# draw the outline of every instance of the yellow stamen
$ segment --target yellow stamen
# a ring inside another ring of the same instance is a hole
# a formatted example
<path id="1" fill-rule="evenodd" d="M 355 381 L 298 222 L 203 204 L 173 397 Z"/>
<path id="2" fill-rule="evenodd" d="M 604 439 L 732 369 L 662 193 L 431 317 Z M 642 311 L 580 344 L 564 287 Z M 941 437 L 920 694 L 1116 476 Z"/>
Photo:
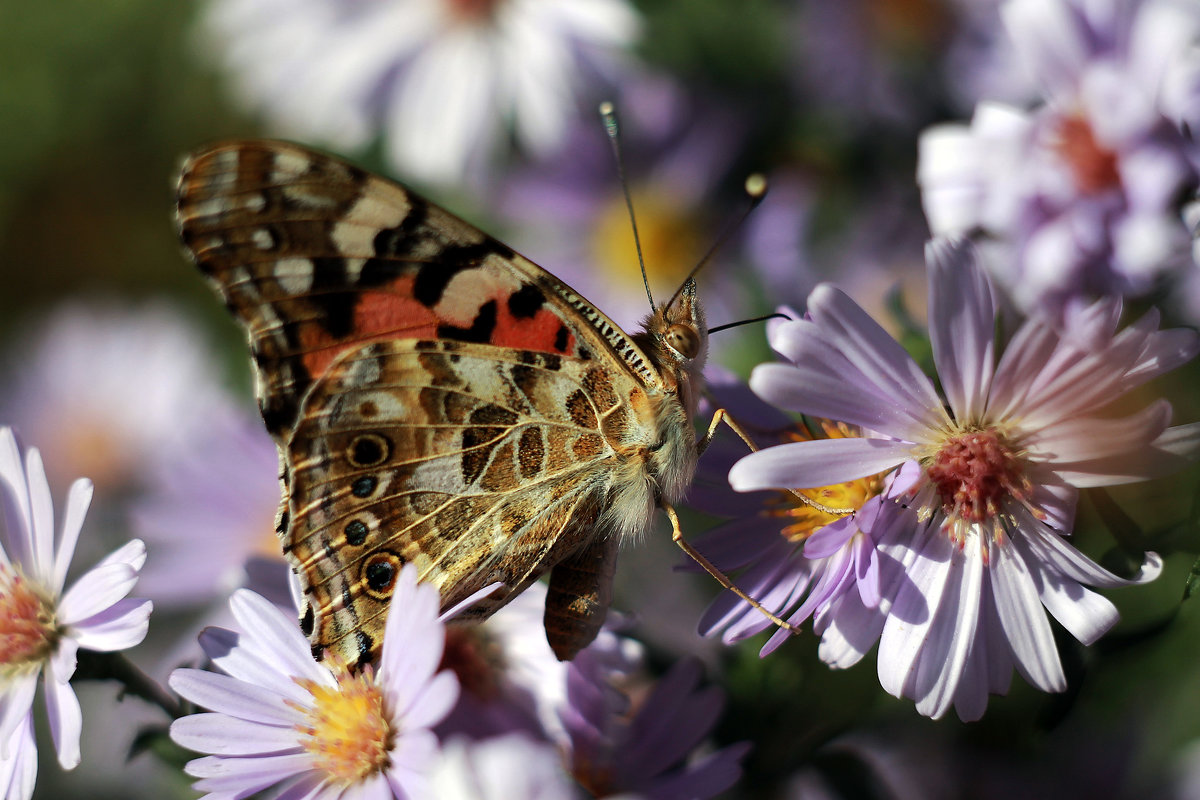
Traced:
<path id="1" fill-rule="evenodd" d="M 381 688 L 374 682 L 371 667 L 364 668 L 359 674 L 353 674 L 336 655 L 330 655 L 325 662 L 334 674 L 337 682 L 335 686 L 320 685 L 308 680 L 297 680 L 313 697 L 306 721 L 299 729 L 304 735 L 302 745 L 314 758 L 314 767 L 327 774 L 334 783 L 349 786 L 386 769 L 390 762 L 390 752 L 395 736 Z"/>

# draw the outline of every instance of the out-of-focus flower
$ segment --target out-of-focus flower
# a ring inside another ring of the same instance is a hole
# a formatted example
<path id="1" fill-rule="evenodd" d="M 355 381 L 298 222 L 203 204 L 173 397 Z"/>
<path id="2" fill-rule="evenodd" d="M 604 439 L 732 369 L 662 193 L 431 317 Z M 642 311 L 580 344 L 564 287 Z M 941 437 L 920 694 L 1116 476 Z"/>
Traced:
<path id="1" fill-rule="evenodd" d="M 564 737 L 559 713 L 568 700 L 568 665 L 556 658 L 547 641 L 543 623 L 546 585 L 536 582 L 482 624 L 465 626 L 448 625 L 443 665 L 457 674 L 462 690 L 458 704 L 438 729 L 441 737 L 463 734 L 476 738 L 518 731 L 559 742 Z M 610 676 L 628 674 L 641 664 L 641 648 L 635 641 L 619 636 L 606 626 L 585 650 L 593 661 L 606 664 Z"/>
<path id="2" fill-rule="evenodd" d="M 915 699 L 920 712 L 937 718 L 953 704 L 962 719 L 976 719 L 984 713 L 988 694 L 1006 692 L 1014 666 L 1033 684 L 1044 691 L 1063 691 L 1065 678 L 1043 606 L 1079 641 L 1090 644 L 1117 622 L 1116 607 L 1086 586 L 1113 587 L 1148 581 L 1158 574 L 1161 561 L 1151 553 L 1130 581 L 1109 573 L 1067 544 L 1079 489 L 1142 480 L 1180 468 L 1200 453 L 1200 425 L 1169 427 L 1171 406 L 1162 399 L 1133 414 L 1112 407 L 1132 390 L 1192 358 L 1200 349 L 1200 337 L 1186 329 L 1160 331 L 1155 311 L 1118 332 L 1119 302 L 1097 303 L 1069 321 L 1066 335 L 1035 319 L 1024 323 L 995 362 L 995 310 L 992 290 L 969 243 L 935 240 L 928 250 L 931 341 L 945 402 L 911 357 L 850 299 L 830 286 L 819 286 L 808 299 L 809 319 L 779 324 L 773 329 L 772 346 L 791 363 L 757 366 L 750 385 L 763 399 L 790 410 L 843 421 L 875 433 L 875 438 L 833 438 L 784 444 L 747 456 L 730 471 L 731 485 L 742 491 L 782 487 L 821 487 L 895 471 L 888 492 L 903 510 L 874 534 L 880 554 L 880 603 L 849 616 L 832 615 L 822 637 L 821 658 L 839 668 L 858 662 L 878 638 L 878 677 L 890 693 Z M 838 602 L 851 602 L 860 595 L 847 591 Z"/>
<path id="3" fill-rule="evenodd" d="M 146 553 L 143 543 L 134 539 L 82 575 L 64 592 L 65 580 L 92 494 L 92 484 L 86 479 L 75 480 L 69 490 L 60 533 L 56 538 L 51 494 L 39 451 L 30 448 L 23 457 L 11 428 L 0 428 L 0 499 L 4 524 L 0 550 L 0 786 L 7 784 L 5 798 L 28 798 L 32 792 L 36 769 L 36 748 L 32 732 L 32 709 L 39 673 L 58 761 L 65 770 L 79 765 L 82 724 L 79 702 L 69 681 L 75 672 L 78 649 L 109 652 L 133 647 L 145 637 L 152 603 L 126 597 L 136 581 Z"/>
<path id="4" fill-rule="evenodd" d="M 79 474 L 87 475 L 103 489 L 112 491 L 141 483 L 167 453 L 178 452 L 203 423 L 215 404 L 222 402 L 221 377 L 199 331 L 190 325 L 179 310 L 163 304 L 135 308 L 93 307 L 71 302 L 57 310 L 35 331 L 21 351 L 18 379 L 5 389 L 4 415 L 45 452 L 55 487 Z"/>
<path id="5" fill-rule="evenodd" d="M 406 566 L 399 575 L 387 623 L 378 672 L 367 666 L 355 675 L 343 662 L 316 663 L 294 620 L 250 590 L 237 590 L 230 603 L 242 633 L 211 627 L 200 636 L 203 649 L 222 674 L 190 669 L 175 670 L 169 683 L 180 695 L 214 712 L 181 718 L 172 724 L 171 737 L 182 746 L 212 755 L 191 761 L 184 770 L 198 780 L 193 786 L 211 798 L 243 797 L 279 784 L 282 796 L 320 800 L 426 796 L 429 772 L 439 749 L 437 739 L 430 729 L 448 713 L 458 694 L 458 682 L 450 671 L 437 672 L 444 638 L 436 588 L 418 583 L 416 567 Z"/>
<path id="6" fill-rule="evenodd" d="M 510 733 L 479 741 L 458 737 L 447 743 L 433 772 L 430 796 L 442 800 L 510 800 L 517 798 L 532 800 L 573 800 L 584 797 L 564 770 L 559 752 L 553 745 L 521 734 Z"/>
<path id="7" fill-rule="evenodd" d="M 262 108 L 276 127 L 292 136 L 322 139 L 342 148 L 359 148 L 381 135 L 391 164 L 407 177 L 428 181 L 459 181 L 503 143 L 511 128 L 522 148 L 542 158 L 564 144 L 568 122 L 582 106 L 593 110 L 597 101 L 588 87 L 621 74 L 624 52 L 637 38 L 641 20 L 624 0 L 373 0 L 212 0 L 206 26 L 247 103 Z"/>
<path id="8" fill-rule="evenodd" d="M 734 154 L 743 126 L 730 110 L 689 98 L 676 85 L 647 79 L 624 87 L 620 111 L 622 152 L 650 289 L 658 303 L 677 290 L 720 231 L 712 216 L 716 186 Z M 569 143 L 560 157 L 517 172 L 506 184 L 497 206 L 514 228 L 512 244 L 550 270 L 628 331 L 651 311 L 639 267 L 629 213 L 610 146 L 597 118 L 580 121 L 569 130 Z M 744 303 L 744 282 L 729 265 L 724 252 L 697 276 L 709 320 L 728 321 L 732 310 Z"/>
<path id="9" fill-rule="evenodd" d="M 1191 263 L 1189 232 L 1179 217 L 1181 196 L 1196 187 L 1200 152 L 1185 131 L 1200 115 L 1200 5 L 1174 0 L 1139 0 L 1123 3 L 1086 3 L 1079 0 L 1010 0 L 1001 12 L 1021 62 L 1035 75 L 1046 94 L 1046 104 L 1030 113 L 995 103 L 980 103 L 970 125 L 942 125 L 924 132 L 920 144 L 919 179 L 929 225 L 935 234 L 982 232 L 999 241 L 983 252 L 995 276 L 1024 309 L 1045 312 L 1058 321 L 1067 305 L 1110 294 L 1141 294 L 1154 287 L 1158 278 Z"/>
<path id="10" fill-rule="evenodd" d="M 629 698 L 614 688 L 607 665 L 584 650 L 570 665 L 569 704 L 563 709 L 563 721 L 569 738 L 564 749 L 571 773 L 593 797 L 630 796 L 655 800 L 684 797 L 701 799 L 714 797 L 732 787 L 741 775 L 740 763 L 750 748 L 748 743 L 732 745 L 697 758 L 691 757 L 716 724 L 724 705 L 723 693 L 715 687 L 701 688 L 702 668 L 697 660 L 689 658 L 678 661 L 637 706 L 629 710 Z"/>
<path id="11" fill-rule="evenodd" d="M 247 563 L 262 556 L 284 567 L 274 523 L 280 500 L 277 449 L 258 419 L 229 407 L 214 411 L 206 417 L 206 430 L 186 447 L 158 459 L 146 493 L 136 501 L 132 509 L 134 527 L 156 555 L 142 575 L 141 590 L 161 605 L 206 604 L 245 584 Z"/>

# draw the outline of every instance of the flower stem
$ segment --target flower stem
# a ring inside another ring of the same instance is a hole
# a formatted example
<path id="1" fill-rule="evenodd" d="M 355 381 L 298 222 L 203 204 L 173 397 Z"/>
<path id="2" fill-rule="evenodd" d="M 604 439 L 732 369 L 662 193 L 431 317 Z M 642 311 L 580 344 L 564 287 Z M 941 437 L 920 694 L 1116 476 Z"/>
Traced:
<path id="1" fill-rule="evenodd" d="M 172 719 L 182 716 L 183 712 L 179 701 L 120 652 L 98 652 L 81 649 L 78 653 L 78 666 L 73 680 L 114 680 L 122 685 L 124 694 L 131 694 L 159 707 Z"/>

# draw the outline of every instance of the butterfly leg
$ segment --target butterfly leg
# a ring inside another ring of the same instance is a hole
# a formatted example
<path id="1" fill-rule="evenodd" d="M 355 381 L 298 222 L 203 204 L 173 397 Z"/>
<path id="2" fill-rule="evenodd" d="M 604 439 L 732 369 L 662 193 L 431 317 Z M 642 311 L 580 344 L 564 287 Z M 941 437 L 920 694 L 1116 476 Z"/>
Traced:
<path id="1" fill-rule="evenodd" d="M 755 451 L 759 449 L 753 442 L 749 435 L 733 417 L 723 408 L 718 408 L 714 413 L 706 432 L 696 444 L 697 455 L 703 454 L 716 434 L 719 425 L 723 422 L 738 435 L 751 451 Z"/>
<path id="2" fill-rule="evenodd" d="M 664 500 L 660 500 L 660 505 L 667 514 L 672 526 L 672 541 L 680 547 L 685 553 L 724 587 L 755 608 L 774 624 L 793 633 L 799 633 L 801 629 L 783 619 L 765 607 L 734 584 L 725 574 L 694 548 L 683 537 L 681 523 L 674 508 Z"/>

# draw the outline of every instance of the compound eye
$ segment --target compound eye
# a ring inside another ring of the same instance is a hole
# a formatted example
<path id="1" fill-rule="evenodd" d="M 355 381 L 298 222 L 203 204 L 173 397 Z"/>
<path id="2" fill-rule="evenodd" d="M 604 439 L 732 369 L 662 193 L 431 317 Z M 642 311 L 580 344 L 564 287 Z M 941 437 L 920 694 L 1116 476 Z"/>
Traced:
<path id="1" fill-rule="evenodd" d="M 688 325 L 677 323 L 670 326 L 665 334 L 666 343 L 681 356 L 687 359 L 692 359 L 698 356 L 700 348 L 700 337 L 694 328 Z"/>

